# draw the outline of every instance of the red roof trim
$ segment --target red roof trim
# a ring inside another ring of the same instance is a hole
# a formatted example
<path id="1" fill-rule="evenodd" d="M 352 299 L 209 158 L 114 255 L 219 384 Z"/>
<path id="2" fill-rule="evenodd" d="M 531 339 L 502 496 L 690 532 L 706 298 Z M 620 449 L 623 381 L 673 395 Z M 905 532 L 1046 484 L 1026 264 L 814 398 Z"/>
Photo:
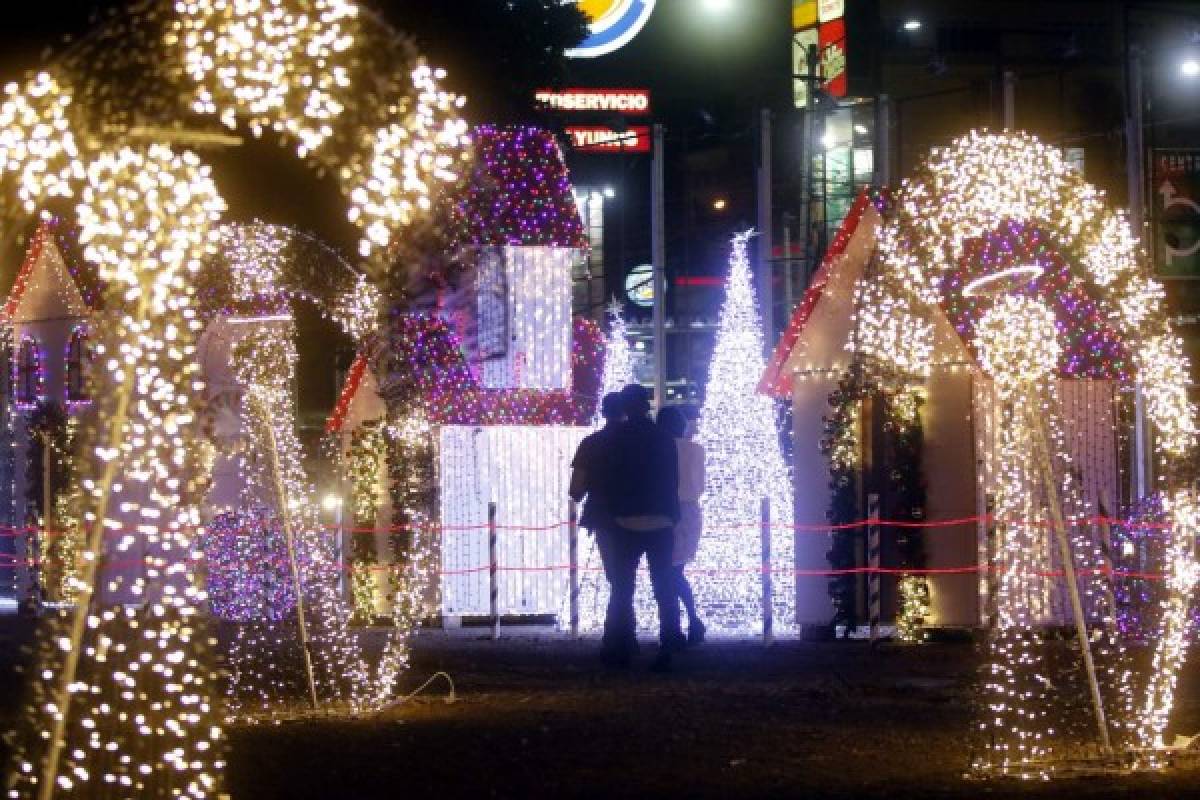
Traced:
<path id="1" fill-rule="evenodd" d="M 865 187 L 856 198 L 829 246 L 821 263 L 779 342 L 773 352 L 757 389 L 760 394 L 786 398 L 791 392 L 791 385 L 783 373 L 783 369 L 817 303 L 823 295 L 834 260 L 844 253 L 857 229 L 863 215 L 870 204 L 871 195 Z"/>
<path id="2" fill-rule="evenodd" d="M 360 386 L 366 374 L 368 363 L 365 353 L 359 353 L 350 367 L 344 387 L 326 423 L 325 430 L 327 434 L 337 433 L 342 430 L 350 405 Z"/>
<path id="3" fill-rule="evenodd" d="M 40 258 L 46 241 L 53 233 L 55 225 L 54 220 L 44 219 L 38 225 L 23 262 L 18 272 L 8 298 L 1 312 L 5 320 L 11 320 L 28 286 L 29 279 L 37 262 Z"/>

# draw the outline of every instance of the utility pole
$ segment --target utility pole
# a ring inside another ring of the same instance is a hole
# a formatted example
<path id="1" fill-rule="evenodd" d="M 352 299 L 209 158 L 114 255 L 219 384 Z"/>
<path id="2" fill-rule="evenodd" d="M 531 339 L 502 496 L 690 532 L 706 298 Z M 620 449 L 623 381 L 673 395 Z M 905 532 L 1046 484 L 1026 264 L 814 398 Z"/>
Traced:
<path id="1" fill-rule="evenodd" d="M 1143 233 L 1145 218 L 1143 111 L 1144 107 L 1141 53 L 1138 46 L 1129 42 L 1129 23 L 1127 14 L 1125 29 L 1127 62 L 1126 87 L 1127 107 L 1126 130 L 1126 154 L 1129 219 L 1134 234 L 1140 237 Z M 1145 412 L 1144 394 L 1139 380 L 1134 385 L 1134 441 L 1133 490 L 1135 499 L 1147 496 L 1151 482 L 1149 452 L 1149 430 Z"/>
<path id="2" fill-rule="evenodd" d="M 1003 119 L 1003 128 L 1007 131 L 1015 131 L 1015 96 L 1016 74 L 1011 70 L 1004 70 L 1002 75 Z"/>
<path id="3" fill-rule="evenodd" d="M 892 108 L 891 98 L 886 94 L 880 94 L 877 99 L 876 116 L 876 132 L 875 136 L 877 152 L 876 159 L 877 166 L 876 173 L 878 187 L 883 188 L 890 186 L 892 178 L 892 154 L 890 141 Z"/>
<path id="4" fill-rule="evenodd" d="M 664 191 L 664 154 L 663 150 L 664 126 L 660 123 L 653 125 L 653 137 L 651 220 L 653 282 L 653 326 L 655 369 L 655 404 L 660 408 L 665 405 L 666 389 L 665 297 L 666 293 L 665 268 Z"/>
<path id="5" fill-rule="evenodd" d="M 786 328 L 791 318 L 794 302 L 794 280 L 791 253 L 792 249 L 791 224 L 794 217 L 789 213 L 784 212 L 782 220 L 783 234 L 783 282 L 784 302 L 783 313 L 784 327 Z"/>
<path id="6" fill-rule="evenodd" d="M 800 232 L 802 244 L 806 288 L 811 278 L 813 269 L 812 260 L 815 250 L 815 243 L 811 241 L 812 223 L 814 143 L 815 138 L 816 94 L 818 83 L 818 52 L 816 46 L 810 45 L 807 50 L 805 79 L 808 87 L 806 102 L 801 129 L 801 144 L 800 151 L 802 184 L 800 218 Z"/>
<path id="7" fill-rule="evenodd" d="M 1140 48 L 1131 44 L 1128 48 L 1127 79 L 1128 106 L 1126 124 L 1127 170 L 1130 222 L 1136 235 L 1141 235 L 1145 217 L 1144 213 L 1145 195 L 1143 170 L 1144 148 L 1142 68 Z"/>
<path id="8" fill-rule="evenodd" d="M 765 108 L 760 111 L 760 162 L 758 172 L 758 198 L 757 208 L 759 240 L 758 253 L 758 276 L 764 336 L 764 356 L 770 356 L 774 343 L 772 245 L 772 188 L 771 111 Z"/>

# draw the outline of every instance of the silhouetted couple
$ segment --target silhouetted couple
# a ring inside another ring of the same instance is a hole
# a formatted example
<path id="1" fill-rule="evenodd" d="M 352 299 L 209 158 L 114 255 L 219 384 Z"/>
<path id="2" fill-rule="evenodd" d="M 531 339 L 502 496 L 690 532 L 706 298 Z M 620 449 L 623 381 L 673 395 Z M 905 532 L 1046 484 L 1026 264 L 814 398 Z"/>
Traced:
<path id="1" fill-rule="evenodd" d="M 704 639 L 704 627 L 697 616 L 691 590 L 684 575 L 684 566 L 695 554 L 700 535 L 699 496 L 703 489 L 703 450 L 687 438 L 689 425 L 683 412 L 673 407 L 661 409 L 658 424 L 650 419 L 650 394 L 644 387 L 632 383 L 619 392 L 604 396 L 601 410 L 606 426 L 582 441 L 572 462 L 571 495 L 577 500 L 587 497 L 580 523 L 594 532 L 610 591 L 604 626 L 602 657 L 611 666 L 628 666 L 637 650 L 636 623 L 633 604 L 638 566 L 644 553 L 658 610 L 660 647 L 652 668 L 662 671 L 670 668 L 672 653 Z M 687 638 L 681 630 L 679 605 L 682 599 L 690 620 Z"/>

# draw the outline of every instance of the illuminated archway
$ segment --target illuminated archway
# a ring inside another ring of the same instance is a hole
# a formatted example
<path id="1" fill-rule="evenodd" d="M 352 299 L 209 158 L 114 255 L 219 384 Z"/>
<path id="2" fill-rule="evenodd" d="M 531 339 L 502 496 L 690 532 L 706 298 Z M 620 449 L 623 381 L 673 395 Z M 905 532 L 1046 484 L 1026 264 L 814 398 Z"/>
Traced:
<path id="1" fill-rule="evenodd" d="M 93 797 L 104 785 L 123 795 L 170 791 L 198 798 L 219 793 L 221 735 L 204 635 L 192 620 L 200 601 L 188 557 L 198 521 L 193 477 L 204 470 L 193 441 L 196 393 L 195 341 L 200 329 L 193 279 L 201 263 L 217 247 L 217 226 L 226 207 L 207 167 L 191 148 L 221 138 L 219 129 L 187 130 L 187 123 L 207 118 L 256 136 L 274 130 L 307 163 L 333 174 L 345 201 L 348 220 L 359 229 L 362 271 L 385 282 L 404 235 L 426 220 L 440 186 L 452 181 L 464 152 L 466 125 L 456 115 L 459 99 L 438 89 L 439 74 L 421 61 L 407 41 L 349 0 L 258 0 L 250 2 L 144 0 L 107 22 L 26 83 L 6 87 L 0 109 L 0 168 L 15 225 L 51 202 L 74 207 L 85 258 L 97 266 L 109 315 L 95 343 L 98 392 L 93 425 L 82 434 L 85 540 L 77 603 L 69 619 L 42 632 L 39 699 L 26 716 L 27 735 L 16 749 L 15 791 L 49 796 L 76 791 Z M 104 605 L 105 571 L 135 539 L 148 555 L 137 579 L 121 588 L 143 603 L 144 611 Z M 354 691 L 349 698 L 357 706 L 377 700 Z"/>
<path id="2" fill-rule="evenodd" d="M 898 191 L 893 215 L 879 237 L 879 276 L 860 286 L 855 349 L 901 382 L 920 382 L 930 374 L 934 334 L 931 310 L 947 304 L 954 286 L 960 297 L 994 291 L 973 330 L 983 369 L 1000 386 L 1006 425 L 1000 447 L 1006 470 L 997 501 L 997 523 L 1001 534 L 997 632 L 993 634 L 991 672 L 987 684 L 988 720 L 983 724 L 994 745 L 978 765 L 984 769 L 1025 774 L 1043 772 L 1053 736 L 1038 704 L 1037 639 L 1024 598 L 1035 567 L 1030 552 L 1051 522 L 1035 523 L 1033 516 L 1049 518 L 1071 504 L 1057 494 L 1073 491 L 1060 433 L 1056 431 L 1057 401 L 1051 377 L 1064 368 L 1060 338 L 1081 321 L 1060 321 L 1032 287 L 1047 264 L 1002 264 L 1002 272 L 971 281 L 972 293 L 962 293 L 962 276 L 949 280 L 970 246 L 1010 226 L 1035 228 L 1051 240 L 1070 285 L 1094 306 L 1093 330 L 1113 329 L 1131 364 L 1103 366 L 1109 377 L 1130 378 L 1145 400 L 1145 414 L 1154 429 L 1165 502 L 1173 514 L 1167 579 L 1171 597 L 1161 619 L 1152 670 L 1138 690 L 1127 673 L 1112 668 L 1116 713 L 1097 711 L 1102 738 L 1142 749 L 1160 746 L 1184 652 L 1188 599 L 1198 577 L 1194 551 L 1198 512 L 1195 498 L 1177 482 L 1178 467 L 1195 444 L 1197 431 L 1193 408 L 1187 400 L 1188 364 L 1165 316 L 1162 286 L 1149 276 L 1137 239 L 1123 215 L 1108 208 L 1101 193 L 1079 176 L 1055 149 L 1026 134 L 972 133 L 932 153 L 922 169 Z M 1083 584 L 1103 582 L 1104 555 L 1077 535 L 1071 539 L 1075 559 L 1093 571 Z M 1117 664 L 1122 655 L 1109 600 L 1099 615 L 1097 641 Z M 1022 332 L 1042 337 L 1041 343 L 1020 339 Z M 1061 486 L 1038 475 L 1060 475 Z"/>

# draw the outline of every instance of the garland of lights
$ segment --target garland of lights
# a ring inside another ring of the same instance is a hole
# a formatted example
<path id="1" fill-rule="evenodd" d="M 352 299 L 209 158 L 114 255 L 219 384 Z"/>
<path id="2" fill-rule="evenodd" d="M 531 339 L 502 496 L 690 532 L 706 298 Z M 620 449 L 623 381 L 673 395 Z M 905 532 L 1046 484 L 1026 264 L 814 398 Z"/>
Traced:
<path id="1" fill-rule="evenodd" d="M 42 519 L 29 521 L 46 533 L 37 539 L 36 585 L 46 601 L 70 602 L 75 594 L 75 583 L 78 578 L 78 560 L 83 543 L 83 533 L 71 509 L 78 504 L 74 442 L 78 429 L 76 420 L 65 415 L 61 406 L 51 402 L 41 402 L 28 416 L 29 443 L 26 466 L 27 484 L 26 508 Z M 44 504 L 47 493 L 44 483 L 48 476 L 50 481 L 49 495 L 52 509 L 48 517 Z M 49 475 L 47 476 L 45 459 L 47 446 L 50 451 Z"/>
<path id="2" fill-rule="evenodd" d="M 920 411 L 924 401 L 922 390 L 906 386 L 879 370 L 870 371 L 862 361 L 857 359 L 828 400 L 833 412 L 824 418 L 824 432 L 819 448 L 830 464 L 831 505 L 826 517 L 834 527 L 862 520 L 859 498 L 862 477 L 858 431 L 863 401 L 870 396 L 878 401 L 889 448 L 886 460 L 887 491 L 882 494 L 897 509 L 882 515 L 891 520 L 918 521 L 924 518 L 925 493 L 921 473 L 923 434 Z M 928 614 L 929 592 L 926 578 L 908 575 L 898 583 L 899 605 L 896 634 L 904 641 L 919 641 L 925 638 L 920 628 Z M 829 590 L 835 611 L 833 623 L 851 629 L 858 626 L 855 576 L 840 575 L 830 579 Z M 924 539 L 916 528 L 887 528 L 880 533 L 897 541 L 901 568 L 919 569 L 925 566 Z M 838 527 L 831 531 L 830 564 L 835 571 L 857 567 L 857 549 L 861 531 Z"/>
<path id="3" fill-rule="evenodd" d="M 382 499 L 379 476 L 388 454 L 387 429 L 382 419 L 363 423 L 352 432 L 346 468 L 350 483 L 350 507 L 355 533 L 353 537 L 351 575 L 355 620 L 366 624 L 373 616 L 375 605 L 375 582 L 373 573 L 378 561 L 376 550 L 370 537 L 364 533 L 375 528 L 377 511 Z"/>
<path id="4" fill-rule="evenodd" d="M 999 426 L 1001 471 L 998 498 L 1001 575 L 988 690 L 992 745 L 975 767 L 1000 774 L 1045 774 L 1053 745 L 1038 673 L 1036 626 L 1044 593 L 1037 572 L 1052 556 L 1044 550 L 1044 531 L 1019 522 L 1060 504 L 1074 559 L 1086 575 L 1102 576 L 1107 562 L 1098 542 L 1070 523 L 1087 514 L 1076 483 L 1068 477 L 1058 489 L 1057 503 L 1026 466 L 1030 453 L 1042 451 L 1055 474 L 1070 476 L 1052 376 L 1133 378 L 1146 400 L 1146 415 L 1155 428 L 1164 482 L 1173 481 L 1196 439 L 1196 422 L 1186 392 L 1188 370 L 1180 338 L 1170 331 L 1162 306 L 1163 288 L 1148 275 L 1137 240 L 1124 217 L 1105 208 L 1101 194 L 1066 165 L 1060 152 L 1025 134 L 988 135 L 974 132 L 933 153 L 914 179 L 906 182 L 878 242 L 879 280 L 858 287 L 857 351 L 921 379 L 930 373 L 933 338 L 930 310 L 942 304 L 974 348 L 985 339 L 984 320 L 994 314 L 982 358 L 1007 402 L 1008 423 Z M 1182 656 L 1189 587 L 1194 585 L 1193 525 L 1197 509 L 1191 496 L 1172 494 L 1169 599 L 1163 606 L 1154 660 L 1141 703 L 1133 702 L 1132 676 L 1123 662 L 1110 587 L 1098 577 L 1082 581 L 1084 604 L 1094 629 L 1099 682 L 1106 695 L 1113 739 L 1147 748 L 1156 746 L 1172 704 L 1172 689 Z M 1010 301 L 1033 301 L 1037 307 L 999 306 L 961 295 L 964 285 L 979 285 L 974 264 L 989 270 L 1008 270 L 1028 263 L 1043 274 L 1023 286 L 1019 277 L 1009 279 Z M 999 379 L 1007 373 L 1035 388 L 1010 391 Z M 1020 333 L 1040 337 L 1033 350 L 1024 350 Z M 1044 345 L 1056 340 L 1061 350 Z"/>
<path id="5" fill-rule="evenodd" d="M 1158 619 L 1169 592 L 1163 581 L 1152 580 L 1149 576 L 1162 572 L 1169 563 L 1167 548 L 1170 538 L 1166 532 L 1168 519 L 1164 511 L 1162 494 L 1155 493 L 1135 504 L 1120 523 L 1114 525 L 1112 531 L 1114 558 L 1117 569 L 1130 574 L 1122 576 L 1116 585 L 1119 624 L 1122 637 L 1129 641 L 1144 645 L 1152 641 Z M 1188 639 L 1194 644 L 1200 634 L 1200 604 L 1191 607 Z"/>
<path id="6" fill-rule="evenodd" d="M 269 128 L 296 142 L 298 153 L 333 171 L 348 204 L 347 216 L 362 232 L 358 253 L 383 276 L 405 230 L 426 219 L 437 186 L 455 180 L 466 127 L 454 114 L 461 101 L 436 86 L 441 74 L 424 65 L 391 33 L 366 23 L 356 4 L 342 0 L 191 1 L 136 5 L 136 17 L 119 18 L 54 69 L 5 88 L 0 110 L 0 174 L 11 177 L 16 207 L 29 216 L 54 199 L 74 203 L 86 260 L 97 266 L 103 290 L 102 306 L 113 310 L 95 350 L 111 390 L 97 397 L 95 421 L 80 438 L 90 463 L 81 469 L 86 536 L 75 612 L 59 627 L 50 624 L 39 635 L 41 659 L 30 708 L 14 752 L 17 767 L 11 795 L 96 794 L 105 786 L 125 797 L 164 793 L 200 798 L 218 794 L 222 764 L 203 636 L 193 618 L 200 602 L 187 557 L 198 521 L 192 487 L 179 480 L 180 468 L 195 462 L 189 447 L 198 324 L 189 280 L 214 244 L 209 231 L 225 208 L 207 170 L 192 153 L 175 151 L 129 124 L 141 115 L 127 104 L 138 100 L 170 122 L 183 116 L 164 88 L 190 81 L 191 109 L 258 134 Z M 116 577 L 106 591 L 127 591 L 144 598 L 145 610 L 103 608 L 98 592 L 104 533 L 122 530 L 112 554 L 126 553 L 135 542 L 148 553 L 140 577 Z M 126 92 L 117 80 L 140 70 L 136 91 Z"/>

